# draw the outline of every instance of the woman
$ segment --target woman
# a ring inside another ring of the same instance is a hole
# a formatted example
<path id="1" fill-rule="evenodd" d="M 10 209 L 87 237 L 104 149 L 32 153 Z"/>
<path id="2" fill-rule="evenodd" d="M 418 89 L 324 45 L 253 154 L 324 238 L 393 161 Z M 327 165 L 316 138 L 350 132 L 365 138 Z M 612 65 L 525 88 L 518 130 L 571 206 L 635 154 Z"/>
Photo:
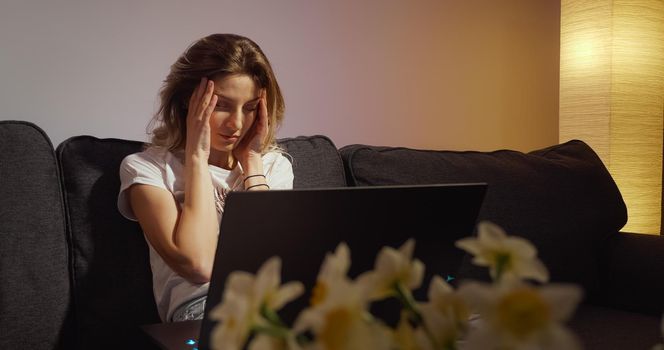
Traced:
<path id="1" fill-rule="evenodd" d="M 245 37 L 229 34 L 214 34 L 201 39 L 188 48 L 172 66 L 160 92 L 161 104 L 155 119 L 157 127 L 152 131 L 152 144 L 142 152 L 126 156 L 120 167 L 121 186 L 118 202 L 119 211 L 126 217 L 139 222 L 149 246 L 155 298 L 160 316 L 164 322 L 189 320 L 202 318 L 219 232 L 219 226 L 227 193 L 234 190 L 291 189 L 293 180 L 292 165 L 276 145 L 275 132 L 283 119 L 284 101 L 269 62 L 257 44 Z"/>

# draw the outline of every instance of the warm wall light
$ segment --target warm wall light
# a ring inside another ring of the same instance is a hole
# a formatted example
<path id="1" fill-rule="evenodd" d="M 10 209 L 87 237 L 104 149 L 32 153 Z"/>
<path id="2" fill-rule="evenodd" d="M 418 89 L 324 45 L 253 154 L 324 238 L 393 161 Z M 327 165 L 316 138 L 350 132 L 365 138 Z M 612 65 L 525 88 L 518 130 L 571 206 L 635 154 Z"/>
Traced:
<path id="1" fill-rule="evenodd" d="M 659 234 L 661 229 L 662 168 L 664 95 L 664 0 L 561 0 L 560 107 L 559 140 L 580 139 L 588 143 L 600 156 L 616 181 L 627 205 L 629 218 L 624 231 Z"/>

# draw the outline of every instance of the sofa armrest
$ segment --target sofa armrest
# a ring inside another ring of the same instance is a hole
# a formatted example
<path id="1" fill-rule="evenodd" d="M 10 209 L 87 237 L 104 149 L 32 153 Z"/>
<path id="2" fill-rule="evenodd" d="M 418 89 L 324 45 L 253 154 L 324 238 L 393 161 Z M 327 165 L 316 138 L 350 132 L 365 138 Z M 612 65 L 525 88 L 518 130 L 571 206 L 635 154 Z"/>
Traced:
<path id="1" fill-rule="evenodd" d="M 602 270 L 602 302 L 608 306 L 630 311 L 659 316 L 664 312 L 664 236 L 629 233 L 622 232 L 613 236 L 608 242 L 601 266 Z"/>

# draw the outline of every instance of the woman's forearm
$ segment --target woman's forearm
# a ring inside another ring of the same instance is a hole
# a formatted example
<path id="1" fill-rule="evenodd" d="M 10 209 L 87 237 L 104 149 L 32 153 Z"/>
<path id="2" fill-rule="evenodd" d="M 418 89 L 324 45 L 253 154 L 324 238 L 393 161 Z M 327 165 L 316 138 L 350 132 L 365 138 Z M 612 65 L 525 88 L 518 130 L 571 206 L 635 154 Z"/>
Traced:
<path id="1" fill-rule="evenodd" d="M 214 190 L 207 162 L 201 157 L 192 156 L 186 161 L 185 170 L 185 198 L 174 236 L 174 243 L 182 255 L 187 258 L 187 270 L 191 272 L 187 278 L 195 282 L 208 282 L 210 277 L 218 238 L 219 223 L 214 198 Z"/>

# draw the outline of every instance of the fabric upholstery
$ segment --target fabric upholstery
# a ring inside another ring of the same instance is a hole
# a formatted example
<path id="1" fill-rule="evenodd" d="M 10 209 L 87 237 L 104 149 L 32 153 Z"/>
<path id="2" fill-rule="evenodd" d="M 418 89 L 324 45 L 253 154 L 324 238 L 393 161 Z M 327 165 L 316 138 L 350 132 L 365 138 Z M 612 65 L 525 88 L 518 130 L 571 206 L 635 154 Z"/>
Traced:
<path id="1" fill-rule="evenodd" d="M 608 308 L 589 305 L 582 305 L 577 309 L 573 318 L 569 321 L 568 326 L 580 340 L 585 350 L 628 349 L 650 349 L 656 344 L 662 342 L 662 335 L 660 331 L 661 318 L 612 308 Z"/>
<path id="2" fill-rule="evenodd" d="M 138 325 L 160 322 L 154 302 L 148 248 L 138 224 L 123 218 L 117 209 L 116 201 L 120 185 L 118 171 L 120 163 L 125 156 L 141 150 L 143 143 L 116 139 L 99 139 L 88 136 L 76 136 L 65 141 L 57 147 L 57 156 L 60 163 L 63 185 L 69 214 L 68 218 L 72 239 L 73 282 L 78 343 L 80 349 L 133 349 L 150 348 L 150 342 L 139 330 Z"/>
<path id="3" fill-rule="evenodd" d="M 612 237 L 604 255 L 601 275 L 603 288 L 600 302 L 604 305 L 620 309 L 647 314 L 659 317 L 664 311 L 664 236 L 629 233 L 624 232 Z"/>
<path id="4" fill-rule="evenodd" d="M 342 187 L 346 186 L 346 182 L 342 160 L 335 145 L 327 136 L 315 135 L 280 139 L 278 142 L 292 157 L 291 161 L 293 165 L 294 176 L 294 188 L 313 188 Z"/>
<path id="5" fill-rule="evenodd" d="M 66 230 L 58 170 L 52 144 L 47 135 L 38 127 L 32 123 L 16 121 L 0 121 L 0 282 L 0 349 L 64 349 L 69 347 L 71 332 L 69 328 L 70 292 Z"/>
<path id="6" fill-rule="evenodd" d="M 488 182 L 488 190 L 478 220 L 489 220 L 503 227 L 507 233 L 527 238 L 538 248 L 540 257 L 550 271 L 552 281 L 565 281 L 580 284 L 585 290 L 587 296 L 597 292 L 599 281 L 599 254 L 607 239 L 618 232 L 626 222 L 626 207 L 615 183 L 599 158 L 589 146 L 581 141 L 574 140 L 566 143 L 527 153 L 510 150 L 488 152 L 466 151 L 432 151 L 401 148 L 350 145 L 341 149 L 349 182 L 356 185 L 383 185 Z M 474 268 L 467 257 L 459 276 L 487 279 L 486 269 Z"/>

